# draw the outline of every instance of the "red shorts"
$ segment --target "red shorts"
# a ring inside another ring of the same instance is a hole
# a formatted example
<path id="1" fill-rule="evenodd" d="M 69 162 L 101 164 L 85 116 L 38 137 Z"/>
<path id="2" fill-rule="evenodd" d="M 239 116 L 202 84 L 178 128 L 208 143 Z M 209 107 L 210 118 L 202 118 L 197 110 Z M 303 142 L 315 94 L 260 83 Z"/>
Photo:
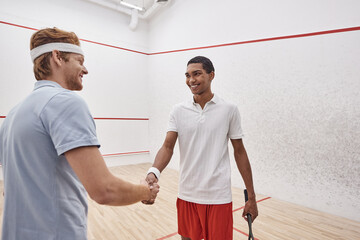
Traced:
<path id="1" fill-rule="evenodd" d="M 178 198 L 177 201 L 178 225 L 178 232 L 181 236 L 189 238 L 192 240 L 233 240 L 233 226 L 232 203 L 224 204 L 213 205 L 201 204 L 193 203 L 182 200 Z"/>

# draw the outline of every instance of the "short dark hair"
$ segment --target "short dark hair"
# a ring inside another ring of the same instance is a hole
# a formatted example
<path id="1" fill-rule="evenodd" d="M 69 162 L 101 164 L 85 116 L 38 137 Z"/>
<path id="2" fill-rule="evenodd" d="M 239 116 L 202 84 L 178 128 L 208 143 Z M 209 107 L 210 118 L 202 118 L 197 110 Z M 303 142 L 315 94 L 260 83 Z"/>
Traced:
<path id="1" fill-rule="evenodd" d="M 214 67 L 210 59 L 207 58 L 203 56 L 197 56 L 188 61 L 187 66 L 190 64 L 197 63 L 201 63 L 203 67 L 203 68 L 208 74 L 215 71 Z"/>

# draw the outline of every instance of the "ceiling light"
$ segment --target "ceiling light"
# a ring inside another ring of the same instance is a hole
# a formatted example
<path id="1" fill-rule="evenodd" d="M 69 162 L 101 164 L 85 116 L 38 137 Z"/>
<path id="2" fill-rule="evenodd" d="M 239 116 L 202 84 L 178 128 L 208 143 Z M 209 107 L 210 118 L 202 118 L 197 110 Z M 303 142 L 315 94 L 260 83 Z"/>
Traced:
<path id="1" fill-rule="evenodd" d="M 122 1 L 120 1 L 120 5 L 121 4 L 130 8 L 136 9 L 140 11 L 143 11 L 144 9 L 135 5 Z"/>

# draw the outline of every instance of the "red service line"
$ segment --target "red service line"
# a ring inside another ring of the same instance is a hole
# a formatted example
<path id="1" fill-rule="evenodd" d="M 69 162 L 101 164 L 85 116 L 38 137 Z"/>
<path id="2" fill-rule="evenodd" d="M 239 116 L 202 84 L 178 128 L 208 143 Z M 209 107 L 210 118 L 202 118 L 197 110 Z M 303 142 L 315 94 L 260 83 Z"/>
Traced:
<path id="1" fill-rule="evenodd" d="M 130 49 L 120 47 L 112 45 L 101 43 L 85 39 L 78 39 L 82 41 L 91 43 L 104 46 L 118 49 L 126 51 L 128 51 L 141 54 L 148 55 L 150 54 L 146 53 Z M 2 21 L 0 21 L 1 24 L 4 24 L 17 27 L 31 30 L 38 31 L 39 29 L 34 28 L 21 25 L 11 23 Z"/>
<path id="2" fill-rule="evenodd" d="M 187 51 L 204 49 L 211 48 L 222 47 L 235 45 L 246 44 L 261 42 L 280 40 L 287 39 L 307 37 L 321 35 L 339 33 L 343 32 L 358 31 L 360 30 L 360 26 L 356 26 L 358 27 L 353 27 L 345 28 L 330 30 L 322 31 L 307 33 L 291 35 L 275 37 L 259 39 L 245 41 L 229 43 L 206 46 L 174 50 L 160 52 L 148 53 L 138 51 L 107 44 L 97 42 L 89 40 L 83 39 L 79 39 L 82 41 L 117 49 L 145 55 L 154 55 L 171 53 Z M 0 23 L 8 25 L 22 28 L 37 31 L 38 29 L 2 21 Z"/>
<path id="3" fill-rule="evenodd" d="M 106 157 L 107 156 L 113 156 L 122 155 L 137 154 L 146 153 L 150 153 L 150 151 L 148 150 L 144 151 L 128 152 L 119 153 L 107 154 L 103 154 L 102 156 Z"/>
<path id="4" fill-rule="evenodd" d="M 149 118 L 102 118 L 96 117 L 93 119 L 98 120 L 149 120 Z"/>
<path id="5" fill-rule="evenodd" d="M 93 119 L 98 120 L 149 120 L 149 118 L 108 118 L 96 117 Z M 0 118 L 6 118 L 6 116 L 0 116 Z"/>
<path id="6" fill-rule="evenodd" d="M 337 29 L 333 30 L 323 31 L 308 33 L 301 34 L 291 35 L 276 37 L 260 39 L 252 40 L 237 42 L 229 43 L 199 47 L 190 48 L 184 49 L 167 51 L 161 52 L 150 53 L 147 55 L 154 55 L 172 53 L 186 51 L 197 50 L 211 48 L 230 46 L 234 45 L 247 44 L 253 43 L 270 41 L 287 39 L 307 37 L 321 35 L 330 34 L 343 32 L 356 31 L 360 30 L 360 27 L 352 27 L 350 28 Z"/>
<path id="7" fill-rule="evenodd" d="M 116 46 L 102 43 L 97 42 L 89 40 L 83 39 L 78 39 L 82 41 L 91 43 L 104 46 L 113 48 L 122 50 L 127 51 L 128 51 L 141 54 L 145 55 L 149 55 L 150 54 L 134 50 L 129 49 Z"/>
<path id="8" fill-rule="evenodd" d="M 178 234 L 177 232 L 170 234 L 166 236 L 156 239 L 157 240 L 163 240 L 169 238 Z M 244 232 L 243 232 L 238 229 L 234 227 L 233 228 L 233 229 L 240 233 L 244 234 L 244 235 L 248 236 L 248 234 Z M 269 199 L 272 197 L 268 197 L 261 199 L 256 202 L 258 203 Z M 244 206 L 233 210 L 232 212 L 234 212 L 242 209 L 246 206 Z M 260 240 L 256 238 L 254 238 L 257 240 Z"/>
<path id="9" fill-rule="evenodd" d="M 2 21 L 0 21 L 1 24 L 5 24 L 8 25 L 22 28 L 26 29 L 33 30 L 37 31 L 38 29 L 33 28 L 29 27 L 16 24 L 6 22 Z"/>

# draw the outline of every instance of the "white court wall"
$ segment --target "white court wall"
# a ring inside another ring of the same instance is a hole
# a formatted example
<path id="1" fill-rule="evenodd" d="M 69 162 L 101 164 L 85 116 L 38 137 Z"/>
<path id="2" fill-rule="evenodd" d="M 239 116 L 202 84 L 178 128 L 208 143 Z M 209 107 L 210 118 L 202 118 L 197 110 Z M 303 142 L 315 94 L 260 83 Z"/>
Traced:
<path id="1" fill-rule="evenodd" d="M 130 164 L 149 161 L 148 147 L 148 121 L 147 76 L 145 71 L 147 60 L 147 55 L 122 50 L 85 41 L 81 41 L 81 45 L 85 53 L 85 65 L 90 73 L 83 79 L 84 89 L 79 93 L 87 102 L 96 122 L 98 138 L 102 146 L 100 149 L 108 165 Z M 100 7 L 83 0 L 70 0 L 58 1 L 36 0 L 31 1 L 21 0 L 0 0 L 0 21 L 4 22 L 37 29 L 55 26 L 62 29 L 75 32 L 80 39 L 89 40 L 95 42 L 128 49 L 135 49 L 141 52 L 147 51 L 148 24 L 140 19 L 136 32 L 128 28 L 130 17 L 121 13 Z M 32 70 L 32 65 L 29 54 L 29 42 L 34 30 L 2 23 L 0 27 L 0 116 L 6 116 L 11 108 L 32 91 L 35 80 Z M 97 118 L 111 118 L 111 120 L 101 119 Z M 133 152 L 142 152 L 137 155 Z M 130 120 L 120 120 L 125 118 Z M 0 119 L 1 124 L 4 119 Z"/>
<path id="2" fill-rule="evenodd" d="M 185 51 L 178 51 L 151 56 L 149 63 L 149 92 L 152 103 L 150 107 L 150 141 L 151 159 L 155 156 L 165 137 L 169 113 L 174 104 L 191 98 L 190 91 L 186 88 L 184 75 L 187 61 L 197 55 L 204 55 L 213 60 L 216 71 L 216 76 L 213 82 L 213 91 L 222 97 L 237 104 L 242 117 L 242 124 L 245 134 L 244 143 L 252 164 L 256 192 L 326 212 L 360 221 L 360 180 L 359 176 L 360 164 L 360 95 L 360 29 L 356 31 L 228 46 Z M 167 11 L 153 19 L 150 24 L 150 52 L 155 53 L 229 43 L 360 26 L 360 2 L 355 0 L 288 1 L 284 0 L 270 1 L 233 1 L 184 0 L 172 2 Z M 243 182 L 232 159 L 233 177 L 233 185 L 243 188 Z M 176 148 L 170 167 L 178 169 L 179 154 Z"/>
<path id="3" fill-rule="evenodd" d="M 151 161 L 164 140 L 169 113 L 173 105 L 192 96 L 185 85 L 184 74 L 187 62 L 192 56 L 203 55 L 212 58 L 216 69 L 216 77 L 213 84 L 213 90 L 222 97 L 237 104 L 242 116 L 242 124 L 246 135 L 244 141 L 252 163 L 256 192 L 360 221 L 360 206 L 358 202 L 360 195 L 359 164 L 360 114 L 358 93 L 360 89 L 359 31 L 238 45 L 153 55 L 148 56 L 82 41 L 86 56 L 85 64 L 90 74 L 84 78 L 84 90 L 80 93 L 88 103 L 95 118 L 150 118 L 150 121 L 96 120 L 102 153 L 107 154 L 150 150 L 150 155 L 128 155 L 106 158 L 109 165 Z M 173 0 L 161 14 L 148 23 L 140 21 L 136 31 L 129 31 L 129 17 L 91 4 L 82 0 L 47 1 L 43 0 L 0 0 L 0 21 L 36 28 L 55 26 L 76 32 L 80 38 L 139 51 L 152 53 L 304 33 L 360 26 L 360 2 L 356 0 L 254 1 Z M 35 81 L 28 52 L 29 38 L 34 31 L 0 23 L 0 115 L 6 115 L 10 108 L 31 91 Z M 242 181 L 232 160 L 234 186 L 242 187 Z M 176 150 L 170 167 L 177 168 L 179 156 Z"/>

